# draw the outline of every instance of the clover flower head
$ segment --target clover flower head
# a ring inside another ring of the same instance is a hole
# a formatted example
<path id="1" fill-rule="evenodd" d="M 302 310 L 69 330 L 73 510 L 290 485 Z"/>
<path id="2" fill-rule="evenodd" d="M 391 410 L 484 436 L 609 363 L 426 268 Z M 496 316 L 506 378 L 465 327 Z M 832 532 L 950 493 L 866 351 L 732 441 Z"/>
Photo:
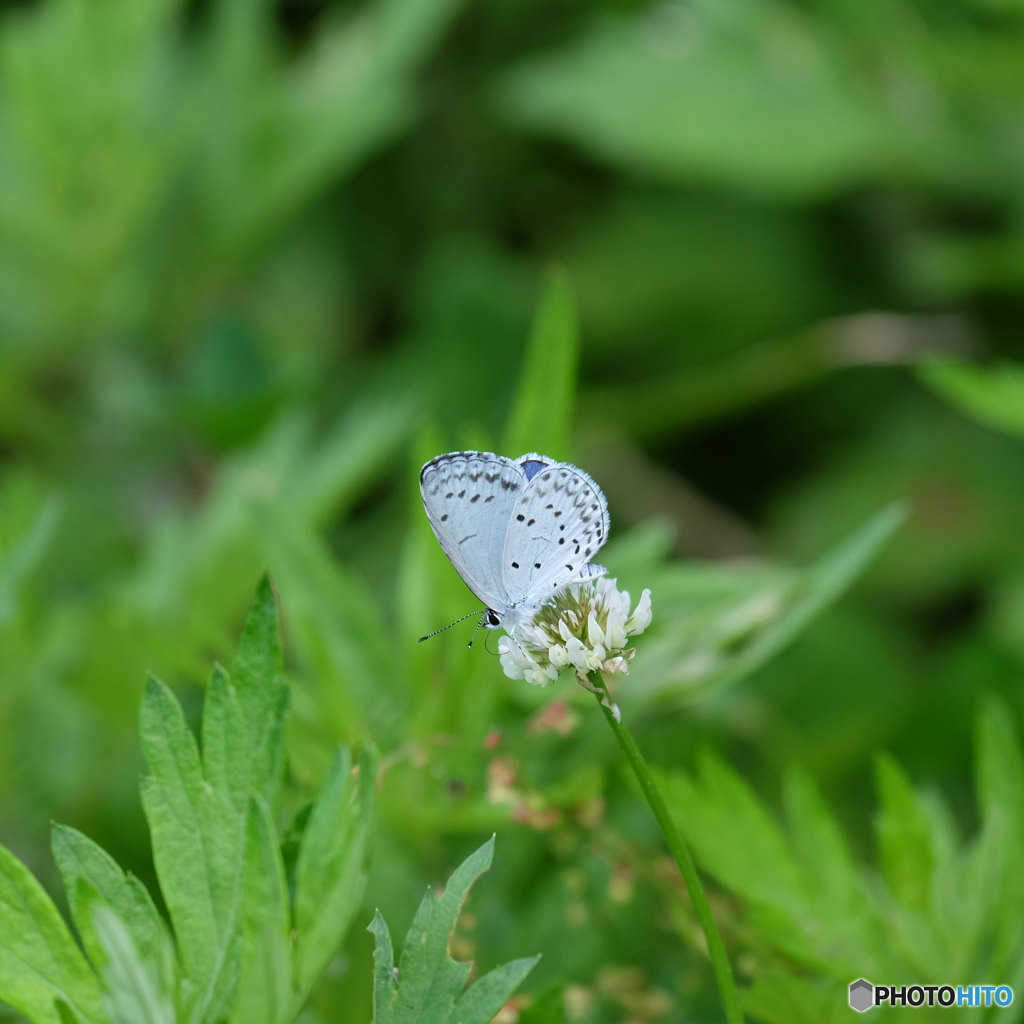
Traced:
<path id="1" fill-rule="evenodd" d="M 506 675 L 514 679 L 525 679 L 534 685 L 547 686 L 565 669 L 571 667 L 586 687 L 591 673 L 598 672 L 604 677 L 627 672 L 636 649 L 626 647 L 629 637 L 641 634 L 652 621 L 650 589 L 645 589 L 631 614 L 629 592 L 618 590 L 615 580 L 602 577 L 570 585 L 537 611 L 531 620 L 515 625 L 510 634 L 501 637 L 498 646 L 501 663 Z"/>

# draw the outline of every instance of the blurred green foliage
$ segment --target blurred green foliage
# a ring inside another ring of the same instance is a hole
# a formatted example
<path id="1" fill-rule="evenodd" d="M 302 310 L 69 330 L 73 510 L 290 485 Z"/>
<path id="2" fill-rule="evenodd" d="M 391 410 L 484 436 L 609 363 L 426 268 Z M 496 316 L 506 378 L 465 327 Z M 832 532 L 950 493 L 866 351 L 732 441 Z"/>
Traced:
<path id="1" fill-rule="evenodd" d="M 723 0 L 482 3 L 312 0 L 23 0 L 0 5 L 0 839 L 56 893 L 48 830 L 53 818 L 88 834 L 156 891 L 138 794 L 138 693 L 150 671 L 177 690 L 194 725 L 211 660 L 228 661 L 258 577 L 269 568 L 279 592 L 294 709 L 287 741 L 290 792 L 298 803 L 320 787 L 338 743 L 376 743 L 384 758 L 368 896 L 401 935 L 422 893 L 498 829 L 501 854 L 457 933 L 481 972 L 526 953 L 546 954 L 523 986 L 522 1021 L 686 1020 L 715 1015 L 717 1001 L 685 907 L 667 904 L 661 846 L 585 696 L 566 680 L 546 692 L 509 682 L 482 648 L 467 654 L 459 629 L 418 646 L 414 638 L 473 607 L 424 523 L 415 481 L 421 462 L 454 447 L 544 451 L 582 464 L 608 493 L 614 530 L 603 560 L 631 591 L 653 587 L 655 623 L 618 698 L 651 761 L 687 778 L 708 746 L 773 810 L 782 779 L 809 777 L 847 833 L 854 861 L 872 864 L 873 765 L 888 750 L 880 790 L 890 827 L 879 845 L 886 870 L 923 843 L 914 791 L 943 793 L 942 865 L 975 823 L 970 782 L 979 699 L 1008 728 L 1024 713 L 1024 474 L 1020 427 L 1024 244 L 1024 11 L 1016 1 Z M 713 879 L 740 981 L 755 993 L 756 1020 L 777 1020 L 761 976 L 765 957 L 804 994 L 833 976 L 779 948 L 743 912 L 759 891 L 716 869 L 716 846 L 693 841 Z M 371 939 L 357 928 L 315 995 L 312 1020 L 370 1019 Z"/>

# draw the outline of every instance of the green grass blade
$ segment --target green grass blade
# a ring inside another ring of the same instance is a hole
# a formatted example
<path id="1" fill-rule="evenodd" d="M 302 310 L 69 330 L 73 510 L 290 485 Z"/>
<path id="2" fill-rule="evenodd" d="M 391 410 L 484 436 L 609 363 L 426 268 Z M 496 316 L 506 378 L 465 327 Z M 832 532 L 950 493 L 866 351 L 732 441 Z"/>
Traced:
<path id="1" fill-rule="evenodd" d="M 932 359 L 922 363 L 916 368 L 919 379 L 943 398 L 977 421 L 995 429 L 1024 438 L 1024 366 L 1008 363 L 992 366 L 982 366 L 970 363 L 960 363 L 942 359 Z"/>
<path id="2" fill-rule="evenodd" d="M 43 502 L 32 502 L 39 507 L 32 510 L 30 521 L 23 521 L 25 511 L 19 508 L 24 502 L 21 495 L 13 488 L 7 487 L 3 496 L 6 502 L 13 505 L 13 511 L 9 508 L 5 509 L 4 519 L 0 523 L 0 627 L 5 626 L 15 615 L 22 587 L 41 561 L 53 538 L 60 516 L 59 503 L 53 499 Z"/>
<path id="3" fill-rule="evenodd" d="M 511 458 L 532 450 L 561 459 L 568 454 L 575 396 L 579 343 L 575 310 L 570 287 L 561 273 L 552 276 L 542 300 L 528 343 L 515 401 L 504 437 L 504 452 Z"/>
<path id="4" fill-rule="evenodd" d="M 881 510 L 844 541 L 806 569 L 795 571 L 770 567 L 689 566 L 669 572 L 661 585 L 652 584 L 656 617 L 678 623 L 677 627 L 645 639 L 644 658 L 638 661 L 629 690 L 653 694 L 672 692 L 689 699 L 708 690 L 723 688 L 743 678 L 779 653 L 848 588 L 907 517 L 903 506 L 895 503 Z"/>

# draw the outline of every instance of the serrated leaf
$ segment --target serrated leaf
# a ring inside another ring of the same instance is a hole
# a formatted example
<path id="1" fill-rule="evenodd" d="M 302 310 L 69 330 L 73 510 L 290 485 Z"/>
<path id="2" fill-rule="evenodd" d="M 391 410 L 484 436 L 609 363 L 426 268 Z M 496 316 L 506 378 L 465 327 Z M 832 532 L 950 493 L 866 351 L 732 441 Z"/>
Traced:
<path id="1" fill-rule="evenodd" d="M 990 697 L 983 706 L 977 720 L 976 731 L 976 787 L 978 803 L 984 817 L 997 816 L 1001 819 L 1009 835 L 1024 833 L 1024 758 L 1013 722 L 1013 714 L 1004 702 Z"/>
<path id="2" fill-rule="evenodd" d="M 838 970 L 866 971 L 870 966 L 863 960 L 864 950 L 881 948 L 879 928 L 869 900 L 861 873 L 837 824 L 811 780 L 802 773 L 792 771 L 787 778 L 784 793 L 789 839 L 797 861 L 809 903 L 816 909 L 813 918 L 805 918 L 799 923 L 809 946 L 816 946 L 820 956 Z"/>
<path id="3" fill-rule="evenodd" d="M 700 760 L 699 782 L 680 775 L 657 775 L 676 818 L 700 860 L 719 881 L 741 893 L 745 898 L 769 907 L 783 907 L 797 914 L 805 902 L 800 871 L 779 828 L 749 785 L 721 759 L 712 753 L 705 753 Z M 749 870 L 752 862 L 758 865 L 756 873 Z"/>
<path id="4" fill-rule="evenodd" d="M 489 973 L 463 993 L 471 964 L 454 961 L 448 953 L 448 942 L 461 906 L 473 881 L 490 866 L 494 844 L 493 837 L 456 868 L 440 896 L 427 892 L 408 931 L 397 971 L 394 966 L 393 948 L 386 924 L 378 911 L 369 927 L 375 938 L 374 1005 L 374 1024 L 408 1024 L 425 1021 L 440 1024 L 487 1024 L 536 962 L 538 958 L 514 961 Z M 477 996 L 474 989 L 483 982 L 484 986 Z"/>
<path id="5" fill-rule="evenodd" d="M 933 390 L 972 418 L 990 427 L 1024 438 L 1024 366 L 1011 363 L 988 366 L 934 359 L 920 363 L 917 368 L 918 377 Z"/>
<path id="6" fill-rule="evenodd" d="M 245 902 L 246 882 L 254 884 L 268 876 L 252 866 L 267 866 L 266 829 L 255 825 L 249 812 L 252 799 L 270 809 L 277 797 L 282 769 L 287 690 L 280 678 L 282 656 L 275 601 L 268 577 L 262 578 L 240 642 L 231 678 L 222 669 L 215 672 L 208 692 L 203 721 L 204 764 L 177 701 L 164 686 L 151 679 L 144 693 L 140 726 L 143 750 L 151 773 L 142 782 L 143 805 L 150 825 L 156 869 L 173 923 L 189 985 L 191 1016 L 216 1021 L 230 1012 L 237 990 L 245 956 L 266 953 L 265 922 L 252 920 L 253 906 Z M 269 898 L 274 886 L 265 885 L 262 893 Z M 260 843 L 256 850 L 249 851 L 249 841 Z"/>
<path id="7" fill-rule="evenodd" d="M 504 437 L 504 450 L 512 456 L 531 451 L 557 456 L 568 451 L 573 411 L 579 343 L 574 303 L 569 285 L 562 273 L 552 276 L 541 302 L 528 343 L 515 401 Z"/>
<path id="8" fill-rule="evenodd" d="M 97 969 L 103 964 L 102 944 L 93 927 L 97 897 L 117 918 L 119 927 L 127 930 L 133 946 L 143 958 L 153 955 L 169 941 L 167 929 L 148 892 L 140 880 L 122 870 L 108 853 L 85 835 L 68 826 L 54 825 L 51 840 L 53 855 L 62 879 L 72 916 L 88 955 Z"/>
<path id="9" fill-rule="evenodd" d="M 983 823 L 980 864 L 989 868 L 989 878 L 996 878 L 998 891 L 994 897 L 996 947 L 992 955 L 995 966 L 1019 973 L 1024 949 L 1024 922 L 1017 910 L 1024 901 L 1024 880 L 1019 869 L 1024 843 L 1024 758 L 1011 711 L 1004 701 L 989 696 L 979 714 L 976 729 L 976 786 Z"/>
<path id="10" fill-rule="evenodd" d="M 1019 868 L 1023 837 L 1011 835 L 1021 792 L 1022 759 L 1009 708 L 990 700 L 978 718 L 978 801 L 992 810 L 983 814 L 981 833 L 966 847 L 958 846 L 954 819 L 929 793 L 914 789 L 895 761 L 881 758 L 877 769 L 881 808 L 878 823 L 880 873 L 855 866 L 833 820 L 808 781 L 792 775 L 786 787 L 789 834 L 776 836 L 774 824 L 759 820 L 765 812 L 731 769 L 703 764 L 698 782 L 671 775 L 662 784 L 703 868 L 748 902 L 747 932 L 768 968 L 758 974 L 744 1001 L 752 1016 L 770 1023 L 848 1019 L 845 988 L 853 978 L 906 977 L 929 983 L 955 978 L 998 977 L 1008 984 L 1024 983 L 1024 923 L 1019 912 L 1024 889 Z M 779 871 L 779 844 L 795 850 L 799 887 L 794 889 L 790 870 Z"/>
<path id="11" fill-rule="evenodd" d="M 144 953 L 134 941 L 132 930 L 110 907 L 95 901 L 90 908 L 92 919 L 90 927 L 102 952 L 103 1002 L 111 1024 L 175 1024 L 177 1017 L 174 1002 L 174 952 L 169 936 L 163 934 L 158 945 Z"/>
<path id="12" fill-rule="evenodd" d="M 105 1020 L 98 982 L 56 908 L 31 872 L 5 848 L 0 847 L 0 999 L 39 1024 L 60 1024 L 62 1018 L 59 1003 L 65 1004 L 64 1013 L 80 1024 L 99 1024 Z"/>
<path id="13" fill-rule="evenodd" d="M 230 676 L 222 671 L 215 672 L 207 693 L 203 718 L 203 745 L 204 773 L 210 784 L 229 795 L 240 816 L 246 815 L 250 795 L 255 795 L 273 807 L 277 797 L 284 759 L 284 725 L 288 695 L 280 676 L 282 668 L 282 651 L 275 599 L 269 578 L 263 575 L 245 625 Z"/>
<path id="14" fill-rule="evenodd" d="M 953 951 L 948 962 L 954 976 L 971 977 L 988 973 L 990 965 L 987 933 L 1001 916 L 1001 910 L 1006 904 L 1006 882 L 1008 868 L 1016 876 L 1017 859 L 1011 851 L 1003 821 L 990 818 L 983 822 L 979 833 L 964 851 L 958 850 L 953 862 L 937 874 L 934 901 L 939 919 L 937 926 L 945 938 L 947 949 Z"/>
<path id="15" fill-rule="evenodd" d="M 268 808 L 256 797 L 252 798 L 247 819 L 246 856 L 242 897 L 244 942 L 242 970 L 238 998 L 234 1005 L 231 1020 L 240 1024 L 274 1024 L 292 1020 L 298 1008 L 292 986 L 289 900 L 280 848 Z"/>
<path id="16" fill-rule="evenodd" d="M 492 1020 L 540 959 L 539 955 L 510 961 L 480 977 L 463 994 L 456 1003 L 453 1020 L 460 1022 L 487 1022 Z"/>
<path id="17" fill-rule="evenodd" d="M 228 1011 L 236 991 L 241 960 L 240 896 L 245 844 L 244 823 L 228 794 L 204 781 L 196 742 L 172 693 L 161 683 L 150 678 L 144 691 L 140 717 L 140 736 L 150 774 L 143 778 L 141 788 L 143 806 L 150 830 L 155 865 L 162 892 L 171 917 L 185 973 L 190 983 L 190 1016 L 215 1020 Z"/>
<path id="18" fill-rule="evenodd" d="M 375 759 L 366 753 L 360 761 L 357 799 L 352 799 L 352 765 L 347 751 L 339 751 L 312 810 L 302 836 L 296 871 L 295 914 L 295 966 L 296 988 L 301 995 L 308 992 L 340 944 L 359 905 L 366 878 L 364 866 L 365 851 L 373 804 L 373 787 L 376 770 Z"/>
<path id="19" fill-rule="evenodd" d="M 391 1019 L 391 1009 L 396 999 L 398 991 L 398 982 L 394 960 L 394 950 L 388 927 L 378 909 L 368 927 L 368 931 L 374 936 L 374 1024 L 382 1024 Z"/>
<path id="20" fill-rule="evenodd" d="M 849 911 L 862 903 L 863 895 L 858 869 L 840 829 L 810 778 L 801 772 L 794 771 L 787 775 L 784 794 L 787 817 L 793 845 L 804 880 L 815 899 L 836 911 Z"/>
<path id="21" fill-rule="evenodd" d="M 767 1024 L 846 1024 L 851 1016 L 846 985 L 840 981 L 799 978 L 772 972 L 765 972 L 758 976 L 751 987 L 745 991 L 743 1001 L 744 1009 L 754 1018 Z"/>
<path id="22" fill-rule="evenodd" d="M 926 909 L 930 901 L 932 877 L 935 865 L 935 855 L 932 848 L 929 823 L 912 784 L 895 761 L 883 755 L 876 764 L 876 780 L 882 807 L 876 823 L 876 832 L 883 875 L 897 901 L 907 908 L 920 911 Z"/>

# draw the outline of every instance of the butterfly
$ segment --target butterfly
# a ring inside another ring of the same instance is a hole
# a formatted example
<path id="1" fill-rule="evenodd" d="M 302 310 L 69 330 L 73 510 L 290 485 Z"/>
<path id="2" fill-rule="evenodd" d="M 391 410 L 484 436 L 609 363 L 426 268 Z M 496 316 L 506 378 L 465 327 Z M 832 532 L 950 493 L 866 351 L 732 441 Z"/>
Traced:
<path id="1" fill-rule="evenodd" d="M 533 618 L 537 611 L 570 584 L 603 575 L 607 570 L 589 560 L 607 540 L 609 521 L 606 499 L 594 479 L 578 468 L 532 452 L 513 459 L 487 452 L 465 451 L 442 454 L 424 464 L 420 474 L 421 492 L 428 520 L 440 545 L 465 584 L 486 607 L 480 625 L 492 630 L 501 627 L 510 633 Z"/>

